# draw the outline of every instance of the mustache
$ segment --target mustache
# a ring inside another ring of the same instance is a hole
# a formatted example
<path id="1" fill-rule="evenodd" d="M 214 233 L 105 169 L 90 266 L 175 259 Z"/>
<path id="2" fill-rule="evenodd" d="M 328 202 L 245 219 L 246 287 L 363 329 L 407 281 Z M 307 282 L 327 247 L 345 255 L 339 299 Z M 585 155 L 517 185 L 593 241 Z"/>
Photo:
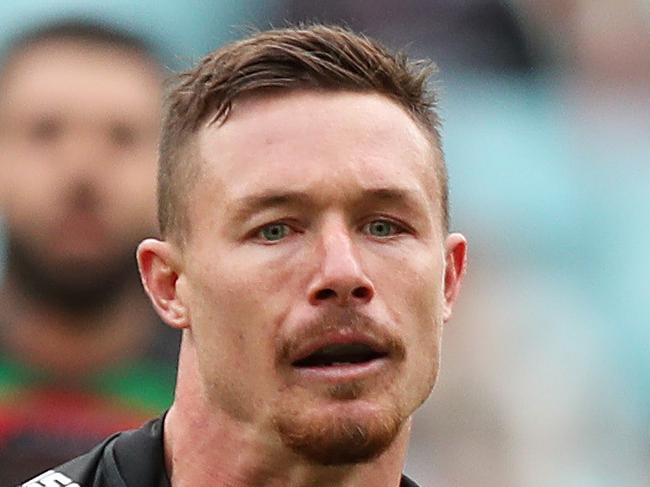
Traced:
<path id="1" fill-rule="evenodd" d="M 390 332 L 387 325 L 354 309 L 346 308 L 333 308 L 306 323 L 290 336 L 284 338 L 276 349 L 278 362 L 286 363 L 299 352 L 306 342 L 317 340 L 323 335 L 334 333 L 356 336 L 361 335 L 368 338 L 368 343 L 378 347 L 393 358 L 402 359 L 406 356 L 406 347 L 403 340 L 395 334 Z"/>

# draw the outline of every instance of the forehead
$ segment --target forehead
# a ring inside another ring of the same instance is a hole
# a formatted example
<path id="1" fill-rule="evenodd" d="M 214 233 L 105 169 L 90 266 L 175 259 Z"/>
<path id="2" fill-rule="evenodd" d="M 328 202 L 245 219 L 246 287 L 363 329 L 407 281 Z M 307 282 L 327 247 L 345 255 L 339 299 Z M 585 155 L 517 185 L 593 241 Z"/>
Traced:
<path id="1" fill-rule="evenodd" d="M 78 41 L 61 39 L 38 42 L 20 49 L 9 58 L 0 76 L 0 104 L 4 110 L 31 111 L 45 110 L 70 111 L 77 108 L 85 113 L 95 111 L 107 113 L 124 110 L 149 112 L 158 105 L 161 88 L 161 76 L 155 64 L 139 55 L 105 45 L 91 43 L 86 45 Z"/>
<path id="2" fill-rule="evenodd" d="M 261 95 L 249 97 L 235 103 L 228 119 L 223 125 L 205 125 L 197 135 L 196 143 L 203 170 L 196 187 L 203 185 L 207 193 L 200 196 L 213 200 L 212 205 L 228 204 L 256 192 L 288 190 L 316 194 L 324 199 L 335 199 L 361 189 L 373 190 L 392 187 L 418 194 L 429 202 L 437 200 L 435 168 L 437 153 L 428 136 L 397 103 L 382 95 L 370 93 L 342 92 L 294 91 L 280 96 Z"/>

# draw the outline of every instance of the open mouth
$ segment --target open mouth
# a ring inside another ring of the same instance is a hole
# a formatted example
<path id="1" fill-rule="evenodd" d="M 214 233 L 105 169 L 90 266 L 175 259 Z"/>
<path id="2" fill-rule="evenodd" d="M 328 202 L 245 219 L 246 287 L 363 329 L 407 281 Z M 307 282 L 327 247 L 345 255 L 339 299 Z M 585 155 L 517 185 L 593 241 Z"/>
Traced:
<path id="1" fill-rule="evenodd" d="M 377 350 L 366 344 L 362 343 L 346 343 L 344 344 L 333 344 L 324 346 L 316 350 L 308 355 L 293 362 L 292 365 L 299 368 L 319 368 L 346 365 L 368 363 L 385 357 L 389 354 L 385 352 Z"/>

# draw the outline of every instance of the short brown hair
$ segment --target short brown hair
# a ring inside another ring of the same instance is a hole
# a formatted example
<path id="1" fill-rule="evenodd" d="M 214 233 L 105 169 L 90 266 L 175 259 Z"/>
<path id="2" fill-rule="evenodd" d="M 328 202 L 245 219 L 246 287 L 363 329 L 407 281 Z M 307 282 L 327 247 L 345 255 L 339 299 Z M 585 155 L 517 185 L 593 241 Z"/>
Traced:
<path id="1" fill-rule="evenodd" d="M 199 171 L 198 163 L 191 160 L 191 139 L 204 123 L 222 123 L 226 121 L 234 101 L 246 95 L 265 90 L 317 89 L 374 92 L 388 96 L 402 106 L 428 134 L 441 156 L 436 168 L 436 174 L 439 181 L 443 226 L 448 229 L 448 199 L 447 176 L 440 145 L 439 118 L 436 112 L 436 97 L 428 83 L 433 67 L 432 63 L 423 61 L 411 62 L 401 53 L 393 54 L 377 42 L 340 27 L 319 25 L 302 25 L 256 33 L 248 38 L 228 45 L 209 54 L 194 68 L 180 74 L 166 96 L 160 150 L 158 181 L 158 215 L 161 233 L 164 238 L 173 233 L 182 242 L 189 229 L 185 197 Z"/>

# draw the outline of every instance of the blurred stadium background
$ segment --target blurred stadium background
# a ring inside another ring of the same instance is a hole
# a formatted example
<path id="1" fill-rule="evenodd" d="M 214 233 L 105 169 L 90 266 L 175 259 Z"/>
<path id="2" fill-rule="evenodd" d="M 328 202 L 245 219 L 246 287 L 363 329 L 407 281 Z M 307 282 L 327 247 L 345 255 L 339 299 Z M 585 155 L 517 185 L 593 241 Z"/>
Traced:
<path id="1" fill-rule="evenodd" d="M 240 37 L 250 26 L 264 27 L 302 20 L 342 22 L 416 56 L 433 58 L 440 67 L 441 108 L 444 118 L 444 147 L 450 171 L 453 228 L 464 233 L 470 241 L 470 272 L 455 317 L 446 329 L 443 368 L 438 388 L 416 418 L 407 471 L 425 487 L 516 486 L 609 487 L 650 486 L 650 222 L 650 0 L 508 0 L 330 0 L 326 2 L 291 0 L 190 0 L 186 1 L 156 0 L 98 2 L 6 0 L 0 4 L 0 46 L 12 35 L 43 20 L 74 15 L 98 19 L 144 34 L 160 45 L 170 69 L 182 68 L 225 41 Z"/>

